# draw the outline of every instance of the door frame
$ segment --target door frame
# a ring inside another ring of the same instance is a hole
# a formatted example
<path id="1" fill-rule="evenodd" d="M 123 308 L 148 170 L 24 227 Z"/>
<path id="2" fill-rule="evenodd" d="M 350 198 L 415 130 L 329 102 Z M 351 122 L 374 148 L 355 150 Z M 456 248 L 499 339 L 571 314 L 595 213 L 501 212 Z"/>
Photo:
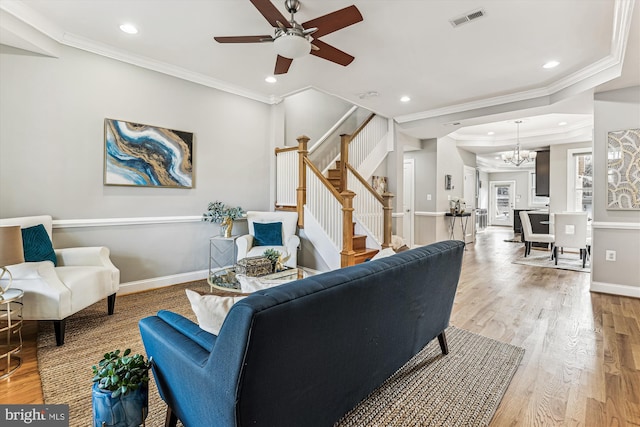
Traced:
<path id="1" fill-rule="evenodd" d="M 494 225 L 493 221 L 495 214 L 495 196 L 494 187 L 497 185 L 511 185 L 513 189 L 510 196 L 511 204 L 510 225 L 513 229 L 514 217 L 513 219 L 515 206 L 516 182 L 515 180 L 499 180 L 497 181 L 489 181 L 489 219 L 489 225 Z M 507 224 L 497 224 L 498 226 L 502 226 Z"/>
<path id="2" fill-rule="evenodd" d="M 405 244 L 409 247 L 413 247 L 415 230 L 415 160 L 410 158 L 411 159 L 404 159 L 403 164 L 403 200 L 402 204 L 403 214 L 403 239 L 405 240 Z M 410 179 L 407 184 L 405 169 L 408 165 L 410 168 Z M 405 191 L 408 183 L 410 186 L 410 192 Z M 408 205 L 410 212 L 408 212 L 404 207 Z"/>

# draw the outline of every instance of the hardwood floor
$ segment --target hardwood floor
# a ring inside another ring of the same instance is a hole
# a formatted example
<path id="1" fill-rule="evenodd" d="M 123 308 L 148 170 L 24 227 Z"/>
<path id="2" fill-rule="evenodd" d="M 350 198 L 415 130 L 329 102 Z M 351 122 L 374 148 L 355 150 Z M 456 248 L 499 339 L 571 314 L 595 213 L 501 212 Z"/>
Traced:
<path id="1" fill-rule="evenodd" d="M 451 319 L 452 325 L 525 348 L 525 355 L 494 417 L 490 426 L 640 426 L 640 300 L 589 292 L 589 273 L 524 266 L 510 263 L 522 254 L 522 244 L 503 241 L 513 237 L 510 229 L 494 227 L 478 235 L 477 242 L 468 246 L 464 256 L 462 275 Z M 23 366 L 10 378 L 0 382 L 0 403 L 42 403 L 42 394 L 37 370 L 35 345 L 36 329 L 35 322 L 27 322 L 24 333 Z"/>

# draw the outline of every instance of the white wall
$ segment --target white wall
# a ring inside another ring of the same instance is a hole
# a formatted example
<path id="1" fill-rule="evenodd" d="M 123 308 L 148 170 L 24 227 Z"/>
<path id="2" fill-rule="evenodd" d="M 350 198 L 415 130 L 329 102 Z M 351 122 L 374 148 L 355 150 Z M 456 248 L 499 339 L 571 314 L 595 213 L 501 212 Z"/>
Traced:
<path id="1" fill-rule="evenodd" d="M 635 128 L 640 128 L 640 86 L 595 94 L 594 105 L 594 193 L 593 206 L 594 210 L 592 258 L 592 290 L 640 297 L 640 224 L 640 210 L 607 210 L 607 132 Z M 616 262 L 606 261 L 605 250 L 614 250 L 618 256 Z"/>
<path id="2" fill-rule="evenodd" d="M 270 210 L 270 170 L 272 166 L 271 113 L 268 105 L 68 47 L 62 47 L 60 58 L 50 58 L 3 46 L 0 50 L 0 206 L 0 218 L 50 213 L 54 220 L 176 216 L 181 217 L 200 216 L 210 201 L 217 200 L 247 209 Z M 95 245 L 106 245 L 111 248 L 113 261 L 121 270 L 121 281 L 127 282 L 204 270 L 208 267 L 208 238 L 217 232 L 217 226 L 207 223 L 186 221 L 177 224 L 121 225 L 86 228 L 59 228 L 54 231 L 55 247 Z M 104 118 L 119 119 L 187 131 L 194 132 L 194 189 L 171 189 L 103 186 Z"/>

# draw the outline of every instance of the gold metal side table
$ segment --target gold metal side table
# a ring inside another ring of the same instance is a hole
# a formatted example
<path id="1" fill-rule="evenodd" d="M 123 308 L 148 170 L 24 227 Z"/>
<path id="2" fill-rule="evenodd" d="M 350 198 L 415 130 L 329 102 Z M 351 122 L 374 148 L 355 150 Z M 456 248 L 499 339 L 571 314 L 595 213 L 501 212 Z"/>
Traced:
<path id="1" fill-rule="evenodd" d="M 17 355 L 21 350 L 23 345 L 21 331 L 23 323 L 22 312 L 23 305 L 22 300 L 24 293 L 21 289 L 10 288 L 0 295 L 0 380 L 8 377 L 16 371 L 21 365 L 21 357 Z"/>

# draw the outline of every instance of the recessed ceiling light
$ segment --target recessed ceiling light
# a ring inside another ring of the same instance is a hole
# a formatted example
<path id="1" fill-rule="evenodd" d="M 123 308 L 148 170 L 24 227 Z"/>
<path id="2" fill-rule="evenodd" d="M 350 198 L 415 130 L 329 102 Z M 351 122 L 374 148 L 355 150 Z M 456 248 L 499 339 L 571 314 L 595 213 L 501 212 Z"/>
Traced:
<path id="1" fill-rule="evenodd" d="M 563 126 L 567 125 L 567 122 L 565 121 L 561 122 L 558 123 L 559 126 Z"/>
<path id="2" fill-rule="evenodd" d="M 548 69 L 554 68 L 559 65 L 559 62 L 554 60 L 548 62 L 543 65 L 543 68 Z"/>
<path id="3" fill-rule="evenodd" d="M 495 134 L 495 132 L 491 131 L 486 134 L 490 136 Z"/>
<path id="4" fill-rule="evenodd" d="M 277 81 L 277 79 L 273 76 L 267 76 L 265 79 L 266 82 L 271 83 L 276 83 Z"/>
<path id="5" fill-rule="evenodd" d="M 405 102 L 405 103 L 410 101 L 412 99 L 408 96 L 402 96 L 400 99 L 401 102 Z"/>
<path id="6" fill-rule="evenodd" d="M 132 24 L 126 23 L 121 25 L 120 24 L 120 29 L 124 32 L 128 34 L 136 34 L 138 33 L 138 29 Z"/>

